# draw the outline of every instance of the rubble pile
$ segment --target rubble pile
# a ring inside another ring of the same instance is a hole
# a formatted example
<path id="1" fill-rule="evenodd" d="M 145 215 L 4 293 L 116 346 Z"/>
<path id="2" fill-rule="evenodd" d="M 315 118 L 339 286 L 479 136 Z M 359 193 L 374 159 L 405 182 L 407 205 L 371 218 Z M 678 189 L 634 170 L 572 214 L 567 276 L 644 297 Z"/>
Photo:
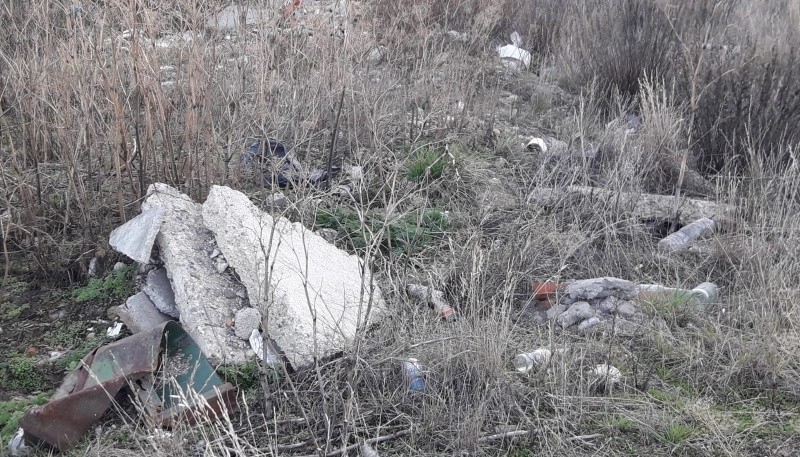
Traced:
<path id="1" fill-rule="evenodd" d="M 359 258 L 340 250 L 328 241 L 297 223 L 262 212 L 242 193 L 226 187 L 213 186 L 205 204 L 197 203 L 168 185 L 158 183 L 150 186 L 142 206 L 142 214 L 115 230 L 111 245 L 141 264 L 143 290 L 112 310 L 133 333 L 148 331 L 169 320 L 178 320 L 213 364 L 243 364 L 257 355 L 250 342 L 254 332 L 263 332 L 281 351 L 288 362 L 299 367 L 347 348 L 359 329 L 381 316 L 385 308 L 379 290 L 371 285 L 372 279 Z M 151 258 L 154 244 L 158 246 L 158 258 Z"/>

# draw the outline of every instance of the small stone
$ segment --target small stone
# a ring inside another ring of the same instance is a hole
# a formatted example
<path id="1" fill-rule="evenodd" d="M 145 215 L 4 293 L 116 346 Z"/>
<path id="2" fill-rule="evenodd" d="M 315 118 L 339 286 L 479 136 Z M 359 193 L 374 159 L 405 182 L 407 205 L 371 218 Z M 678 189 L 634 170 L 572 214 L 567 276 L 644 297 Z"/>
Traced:
<path id="1" fill-rule="evenodd" d="M 126 264 L 122 262 L 116 262 L 114 266 L 113 267 L 113 271 L 117 271 L 122 269 L 126 267 Z"/>
<path id="2" fill-rule="evenodd" d="M 616 301 L 617 303 L 617 298 L 613 296 L 609 296 L 602 300 L 598 303 L 597 307 L 600 311 L 611 314 L 615 310 L 617 306 Z"/>
<path id="3" fill-rule="evenodd" d="M 286 196 L 281 192 L 274 192 L 265 199 L 265 208 L 268 210 L 276 210 L 280 211 L 285 209 L 289 206 L 289 202 Z"/>
<path id="4" fill-rule="evenodd" d="M 224 260 L 225 259 L 219 260 L 222 257 L 218 257 L 217 259 L 218 261 L 215 263 L 216 271 L 221 274 L 225 272 L 225 271 L 228 267 L 228 263 Z"/>
<path id="5" fill-rule="evenodd" d="M 250 336 L 254 330 L 257 330 L 261 325 L 261 315 L 260 311 L 254 308 L 244 308 L 236 312 L 235 316 L 234 331 L 236 336 L 244 340 L 249 340 Z"/>
<path id="6" fill-rule="evenodd" d="M 637 309 L 634 303 L 630 301 L 623 301 L 617 304 L 616 311 L 618 315 L 625 318 L 629 318 L 633 317 L 636 313 Z"/>
<path id="7" fill-rule="evenodd" d="M 215 248 L 211 253 L 209 256 L 210 258 L 214 259 L 219 256 L 221 255 L 221 251 L 217 248 Z"/>
<path id="8" fill-rule="evenodd" d="M 236 296 L 242 299 L 246 299 L 248 298 L 248 294 L 246 288 L 242 287 L 243 288 L 237 288 L 235 292 Z"/>
<path id="9" fill-rule="evenodd" d="M 581 333 L 601 323 L 601 319 L 597 316 L 593 316 L 585 320 L 578 325 L 578 329 Z"/>

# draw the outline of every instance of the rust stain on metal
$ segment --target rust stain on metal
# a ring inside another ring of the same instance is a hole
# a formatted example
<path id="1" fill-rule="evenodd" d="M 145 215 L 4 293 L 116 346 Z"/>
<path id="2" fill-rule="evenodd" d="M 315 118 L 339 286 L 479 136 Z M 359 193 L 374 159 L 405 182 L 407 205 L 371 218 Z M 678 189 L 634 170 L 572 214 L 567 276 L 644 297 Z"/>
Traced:
<path id="1" fill-rule="evenodd" d="M 238 410 L 235 387 L 222 381 L 189 335 L 176 322 L 167 322 L 149 332 L 139 333 L 95 350 L 84 358 L 77 369 L 69 373 L 49 402 L 28 412 L 20 421 L 27 441 L 38 444 L 43 443 L 63 451 L 75 445 L 88 430 L 109 408 L 122 390 L 127 390 L 146 400 L 145 405 L 150 417 L 156 424 L 168 427 L 182 420 L 194 423 L 200 417 L 218 418 L 223 411 L 232 412 Z M 151 379 L 158 374 L 161 381 L 155 384 L 141 381 Z M 143 384 L 151 386 L 146 395 L 142 395 Z"/>

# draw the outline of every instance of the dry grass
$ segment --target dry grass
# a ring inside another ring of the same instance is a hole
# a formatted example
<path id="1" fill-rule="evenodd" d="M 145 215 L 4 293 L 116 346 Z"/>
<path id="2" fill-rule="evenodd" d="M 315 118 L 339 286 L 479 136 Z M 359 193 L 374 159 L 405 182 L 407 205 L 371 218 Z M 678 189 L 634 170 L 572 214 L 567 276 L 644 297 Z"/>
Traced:
<path id="1" fill-rule="evenodd" d="M 393 315 L 340 358 L 270 380 L 268 402 L 258 382 L 240 399 L 245 412 L 226 421 L 177 429 L 169 440 L 130 423 L 88 440 L 74 455 L 292 455 L 332 453 L 383 435 L 396 438 L 375 446 L 385 455 L 764 455 L 792 455 L 799 427 L 800 176 L 797 162 L 795 57 L 797 8 L 787 1 L 785 10 L 755 2 L 538 1 L 310 2 L 305 7 L 323 12 L 282 17 L 281 6 L 250 2 L 270 14 L 259 24 L 222 31 L 205 26 L 223 2 L 165 1 L 85 2 L 77 14 L 71 2 L 8 0 L 0 9 L 6 33 L 0 39 L 0 123 L 1 228 L 6 264 L 26 264 L 51 278 L 79 282 L 92 256 L 111 261 L 106 240 L 111 229 L 136 214 L 141 194 L 150 182 L 168 182 L 201 201 L 212 183 L 245 190 L 259 203 L 271 192 L 254 182 L 239 163 L 248 138 L 266 135 L 281 139 L 308 169 L 326 167 L 340 98 L 344 94 L 333 162 L 364 167 L 364 180 L 352 184 L 352 197 L 306 188 L 285 191 L 293 204 L 286 215 L 312 226 L 322 211 L 341 210 L 360 224 L 340 245 L 360 248 L 379 278 Z M 513 317 L 529 299 L 531 280 L 583 278 L 612 275 L 638 282 L 688 287 L 709 279 L 721 286 L 723 301 L 703 315 L 666 301 L 647 308 L 653 328 L 628 337 L 564 332 L 516 323 Z M 672 194 L 680 181 L 683 158 L 693 174 L 684 176 L 681 190 L 738 205 L 736 222 L 708 242 L 708 252 L 658 258 L 651 228 L 614 207 L 585 203 L 559 208 L 530 206 L 525 199 L 533 187 L 579 184 Z M 535 54 L 535 68 L 519 75 L 498 69 L 492 57 L 494 46 L 516 28 Z M 412 233 L 400 251 L 385 243 L 393 222 L 414 220 L 424 227 L 424 211 L 448 211 L 447 233 L 424 241 Z M 445 325 L 405 296 L 405 284 L 421 281 L 445 291 L 462 318 Z M 509 363 L 515 353 L 548 346 L 557 354 L 547 370 L 525 376 L 514 374 Z M 437 151 L 446 163 L 440 175 L 408 180 L 408 170 L 421 147 Z M 427 373 L 428 392 L 416 396 L 407 391 L 398 363 L 405 357 L 417 357 Z M 625 379 L 610 392 L 598 392 L 589 370 L 603 362 L 619 367 Z M 566 150 L 541 157 L 524 149 L 524 138 L 535 134 L 563 139 Z M 639 113 L 643 126 L 637 134 L 626 132 L 626 114 Z M 530 431 L 513 439 L 486 438 L 512 430 Z M 468 33 L 465 42 L 447 37 L 448 29 Z"/>

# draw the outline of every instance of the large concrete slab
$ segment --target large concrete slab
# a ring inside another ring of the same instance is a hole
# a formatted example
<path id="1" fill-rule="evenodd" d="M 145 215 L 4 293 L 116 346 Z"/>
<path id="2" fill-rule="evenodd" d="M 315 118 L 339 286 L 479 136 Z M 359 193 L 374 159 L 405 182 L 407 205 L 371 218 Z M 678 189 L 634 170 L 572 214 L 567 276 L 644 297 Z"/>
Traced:
<path id="1" fill-rule="evenodd" d="M 176 305 L 180 313 L 182 326 L 195 340 L 203 352 L 214 364 L 223 363 L 241 364 L 247 361 L 247 343 L 236 337 L 230 325 L 238 305 L 237 297 L 226 292 L 236 287 L 231 278 L 217 272 L 212 259 L 205 254 L 205 249 L 212 244 L 213 236 L 203 225 L 202 206 L 177 190 L 165 184 L 158 183 L 150 186 L 142 206 L 143 212 L 159 206 L 163 212 L 163 223 L 156 239 L 174 293 Z"/>
<path id="2" fill-rule="evenodd" d="M 353 341 L 358 329 L 379 318 L 385 309 L 377 286 L 370 301 L 371 274 L 364 270 L 360 259 L 337 248 L 299 223 L 293 223 L 284 218 L 275 218 L 261 211 L 243 194 L 227 187 L 213 186 L 203 208 L 203 222 L 214 234 L 217 244 L 248 290 L 251 304 L 266 314 L 269 335 L 277 342 L 293 365 L 300 366 L 310 363 L 315 356 L 322 357 L 348 348 Z"/>
<path id="3" fill-rule="evenodd" d="M 163 213 L 160 208 L 155 207 L 145 211 L 140 214 L 126 223 L 112 231 L 110 238 L 110 245 L 116 250 L 141 263 L 148 263 L 150 259 L 152 248 L 161 225 L 163 218 Z"/>

